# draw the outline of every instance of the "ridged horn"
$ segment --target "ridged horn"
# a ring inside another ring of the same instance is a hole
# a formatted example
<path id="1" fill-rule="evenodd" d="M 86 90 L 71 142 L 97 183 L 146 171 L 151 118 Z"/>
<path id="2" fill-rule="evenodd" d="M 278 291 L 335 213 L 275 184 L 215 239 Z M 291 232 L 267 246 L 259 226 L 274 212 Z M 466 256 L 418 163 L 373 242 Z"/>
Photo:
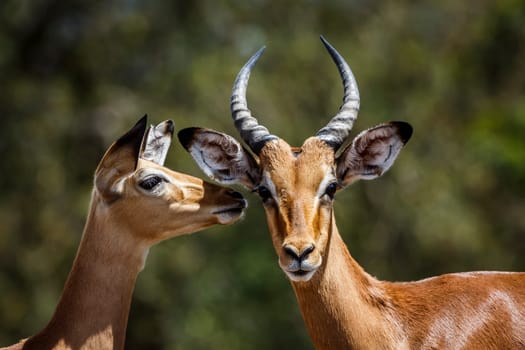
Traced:
<path id="1" fill-rule="evenodd" d="M 254 153 L 258 154 L 268 140 L 278 139 L 277 137 L 269 133 L 268 129 L 258 123 L 257 119 L 253 117 L 247 105 L 246 94 L 247 86 L 251 71 L 266 47 L 264 46 L 250 58 L 237 75 L 232 91 L 230 108 L 235 125 L 245 143 L 249 146 Z"/>
<path id="2" fill-rule="evenodd" d="M 318 137 L 336 150 L 341 146 L 349 134 L 357 117 L 360 104 L 360 98 L 356 80 L 350 68 L 344 59 L 331 44 L 327 42 L 323 36 L 319 36 L 321 40 L 330 54 L 334 62 L 337 66 L 343 83 L 344 91 L 343 103 L 338 112 L 330 121 L 327 125 L 318 131 L 316 135 Z"/>

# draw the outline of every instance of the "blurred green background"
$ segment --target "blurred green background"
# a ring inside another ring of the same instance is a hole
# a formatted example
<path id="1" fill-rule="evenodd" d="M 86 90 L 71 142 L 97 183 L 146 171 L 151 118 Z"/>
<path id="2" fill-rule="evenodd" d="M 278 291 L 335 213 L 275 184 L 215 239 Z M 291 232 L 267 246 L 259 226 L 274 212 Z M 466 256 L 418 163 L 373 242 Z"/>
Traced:
<path id="1" fill-rule="evenodd" d="M 525 270 L 525 1 L 351 1 L 229 1 L 217 0 L 183 1 L 116 1 L 3 0 L 0 4 L 0 316 L 0 345 L 9 344 L 40 331 L 52 314 L 77 249 L 87 210 L 94 169 L 107 146 L 147 112 L 152 123 L 174 118 L 176 129 L 197 125 L 218 129 L 236 136 L 229 114 L 229 97 L 235 76 L 248 57 L 264 43 L 268 47 L 253 73 L 248 94 L 251 110 L 271 131 L 296 145 L 319 130 L 336 111 L 343 95 L 337 70 L 318 38 L 321 33 L 344 55 L 356 75 L 361 93 L 362 109 L 353 133 L 388 120 L 406 120 L 414 126 L 415 134 L 389 173 L 375 181 L 358 183 L 338 195 L 336 211 L 338 225 L 351 252 L 367 271 L 383 280 L 412 280 L 446 272 L 476 270 Z M 146 266 L 138 278 L 128 326 L 127 349 L 312 349 L 291 288 L 278 266 L 258 197 L 245 192 L 251 204 L 244 220 L 232 226 L 211 228 L 204 232 L 163 242 L 151 250 Z M 174 142 L 166 164 L 173 169 L 203 176 L 179 144 Z"/>

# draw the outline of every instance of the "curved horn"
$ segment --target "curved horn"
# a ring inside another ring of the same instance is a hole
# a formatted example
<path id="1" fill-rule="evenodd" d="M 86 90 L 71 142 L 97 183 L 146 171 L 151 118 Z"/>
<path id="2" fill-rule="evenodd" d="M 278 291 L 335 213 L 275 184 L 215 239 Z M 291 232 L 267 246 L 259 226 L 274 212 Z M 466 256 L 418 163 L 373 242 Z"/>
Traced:
<path id="1" fill-rule="evenodd" d="M 329 44 L 323 36 L 319 37 L 327 49 L 337 66 L 343 82 L 344 92 L 343 102 L 337 114 L 332 118 L 328 124 L 317 132 L 316 136 L 318 137 L 336 150 L 341 146 L 350 132 L 358 114 L 360 103 L 359 93 L 356 80 L 350 68 L 343 58 L 334 47 Z"/>
<path id="2" fill-rule="evenodd" d="M 234 123 L 242 138 L 255 154 L 258 154 L 266 142 L 273 139 L 277 139 L 277 137 L 269 133 L 268 129 L 258 123 L 257 119 L 252 116 L 250 111 L 247 106 L 246 95 L 247 86 L 251 71 L 257 61 L 264 51 L 264 46 L 254 54 L 242 68 L 238 74 L 233 86 L 230 105 L 232 116 Z"/>

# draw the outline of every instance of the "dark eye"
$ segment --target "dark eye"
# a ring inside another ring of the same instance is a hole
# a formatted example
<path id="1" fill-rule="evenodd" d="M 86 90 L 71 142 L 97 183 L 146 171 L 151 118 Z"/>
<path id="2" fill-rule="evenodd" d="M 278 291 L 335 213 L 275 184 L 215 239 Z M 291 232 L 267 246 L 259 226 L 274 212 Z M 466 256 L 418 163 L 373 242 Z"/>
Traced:
<path id="1" fill-rule="evenodd" d="M 271 192 L 264 186 L 259 186 L 256 191 L 258 191 L 257 192 L 263 201 L 267 200 L 267 199 L 271 198 Z"/>
<path id="2" fill-rule="evenodd" d="M 144 189 L 146 190 L 150 190 L 157 186 L 162 180 L 163 179 L 158 176 L 151 176 L 139 182 L 139 186 Z"/>
<path id="3" fill-rule="evenodd" d="M 337 183 L 333 182 L 328 185 L 325 191 L 325 194 L 329 196 L 332 200 L 333 199 L 335 194 L 337 190 Z"/>

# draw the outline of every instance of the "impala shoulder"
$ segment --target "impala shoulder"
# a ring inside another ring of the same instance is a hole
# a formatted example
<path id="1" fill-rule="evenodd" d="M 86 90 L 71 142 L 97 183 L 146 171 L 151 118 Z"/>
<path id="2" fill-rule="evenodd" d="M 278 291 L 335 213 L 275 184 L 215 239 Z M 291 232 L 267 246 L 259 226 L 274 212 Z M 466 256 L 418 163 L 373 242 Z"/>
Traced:
<path id="1" fill-rule="evenodd" d="M 407 301 L 424 300 L 432 300 L 438 304 L 442 301 L 473 299 L 490 296 L 493 292 L 504 293 L 511 293 L 515 298 L 525 301 L 525 273 L 519 272 L 481 271 L 474 272 L 466 272 L 445 274 L 416 281 L 391 283 L 389 289 L 394 301 L 403 303 Z"/>

